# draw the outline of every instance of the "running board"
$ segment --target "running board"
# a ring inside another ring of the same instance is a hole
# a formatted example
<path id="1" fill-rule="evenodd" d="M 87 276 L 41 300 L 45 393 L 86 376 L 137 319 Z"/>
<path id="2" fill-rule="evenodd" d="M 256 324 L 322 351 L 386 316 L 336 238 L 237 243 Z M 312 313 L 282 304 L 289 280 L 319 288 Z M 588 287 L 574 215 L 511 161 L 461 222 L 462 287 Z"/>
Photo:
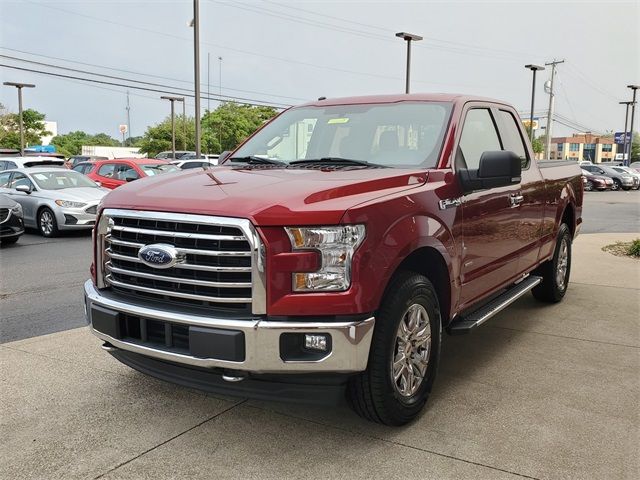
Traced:
<path id="1" fill-rule="evenodd" d="M 523 280 L 513 286 L 488 303 L 484 305 L 477 310 L 452 322 L 447 328 L 448 333 L 452 335 L 458 335 L 470 333 L 474 329 L 479 326 L 514 302 L 535 287 L 542 281 L 542 277 L 530 275 Z"/>

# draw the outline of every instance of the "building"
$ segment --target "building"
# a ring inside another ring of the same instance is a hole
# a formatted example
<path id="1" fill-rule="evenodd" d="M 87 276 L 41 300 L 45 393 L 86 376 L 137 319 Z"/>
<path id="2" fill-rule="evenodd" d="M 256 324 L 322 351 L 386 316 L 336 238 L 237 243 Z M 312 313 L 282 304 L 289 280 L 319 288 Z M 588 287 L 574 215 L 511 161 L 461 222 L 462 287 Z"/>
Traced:
<path id="1" fill-rule="evenodd" d="M 590 161 L 594 163 L 613 161 L 617 152 L 617 146 L 614 142 L 613 138 L 604 137 L 587 133 L 581 133 L 579 134 L 574 134 L 570 137 L 554 137 L 551 142 L 550 159 L 564 159 L 580 161 Z"/>
<path id="2" fill-rule="evenodd" d="M 46 131 L 50 132 L 50 135 L 49 135 L 42 137 L 41 141 L 41 145 L 49 145 L 53 137 L 57 136 L 57 122 L 53 121 L 44 121 Z"/>

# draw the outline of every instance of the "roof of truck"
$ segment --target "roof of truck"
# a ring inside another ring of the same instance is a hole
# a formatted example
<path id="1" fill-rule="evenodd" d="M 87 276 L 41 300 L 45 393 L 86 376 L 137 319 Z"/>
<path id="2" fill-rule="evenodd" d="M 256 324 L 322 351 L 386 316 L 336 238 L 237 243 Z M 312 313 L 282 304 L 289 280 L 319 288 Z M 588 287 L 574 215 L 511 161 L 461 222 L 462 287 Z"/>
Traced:
<path id="1" fill-rule="evenodd" d="M 381 103 L 394 103 L 406 101 L 427 101 L 450 102 L 465 103 L 469 101 L 478 101 L 505 104 L 504 101 L 472 95 L 449 93 L 414 93 L 412 94 L 401 94 L 379 95 L 361 96 L 337 98 L 328 98 L 321 100 L 314 101 L 303 104 L 302 106 L 320 106 Z"/>

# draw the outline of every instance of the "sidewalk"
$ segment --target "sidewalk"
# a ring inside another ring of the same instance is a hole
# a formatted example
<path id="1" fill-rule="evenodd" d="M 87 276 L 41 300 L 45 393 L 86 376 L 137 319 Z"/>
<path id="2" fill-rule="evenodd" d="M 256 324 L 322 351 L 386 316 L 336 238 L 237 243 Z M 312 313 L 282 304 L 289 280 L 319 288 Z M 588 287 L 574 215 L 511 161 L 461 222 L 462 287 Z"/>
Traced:
<path id="1" fill-rule="evenodd" d="M 629 241 L 640 234 L 596 234 L 579 236 L 574 246 L 570 289 L 564 302 L 551 306 L 538 303 L 528 294 L 471 335 L 444 338 L 442 365 L 433 395 L 422 417 L 405 428 L 389 428 L 363 421 L 347 408 L 311 407 L 212 396 L 152 379 L 121 365 L 100 349 L 100 342 L 82 328 L 0 345 L 0 478 L 68 479 L 81 478 L 148 478 L 273 479 L 298 478 L 393 479 L 462 478 L 485 479 L 550 478 L 640 478 L 639 442 L 640 424 L 640 261 L 617 257 L 601 251 L 601 247 L 617 240 Z"/>

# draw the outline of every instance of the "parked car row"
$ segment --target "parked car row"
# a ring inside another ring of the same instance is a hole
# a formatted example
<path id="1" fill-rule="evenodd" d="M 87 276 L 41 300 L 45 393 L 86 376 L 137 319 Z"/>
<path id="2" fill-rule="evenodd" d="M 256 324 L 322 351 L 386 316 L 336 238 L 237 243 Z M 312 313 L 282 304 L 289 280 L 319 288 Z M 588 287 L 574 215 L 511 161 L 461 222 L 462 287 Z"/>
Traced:
<path id="1" fill-rule="evenodd" d="M 582 170 L 584 187 L 586 191 L 601 190 L 638 190 L 640 187 L 640 172 L 630 167 L 614 165 L 607 165 L 586 163 L 581 165 Z"/>
<path id="2" fill-rule="evenodd" d="M 102 160 L 86 162 L 82 162 L 76 165 L 73 170 L 83 174 L 95 181 L 100 183 L 104 188 L 113 189 L 124 184 L 144 177 L 179 171 L 179 168 L 163 160 L 149 159 L 116 159 L 114 160 Z"/>

